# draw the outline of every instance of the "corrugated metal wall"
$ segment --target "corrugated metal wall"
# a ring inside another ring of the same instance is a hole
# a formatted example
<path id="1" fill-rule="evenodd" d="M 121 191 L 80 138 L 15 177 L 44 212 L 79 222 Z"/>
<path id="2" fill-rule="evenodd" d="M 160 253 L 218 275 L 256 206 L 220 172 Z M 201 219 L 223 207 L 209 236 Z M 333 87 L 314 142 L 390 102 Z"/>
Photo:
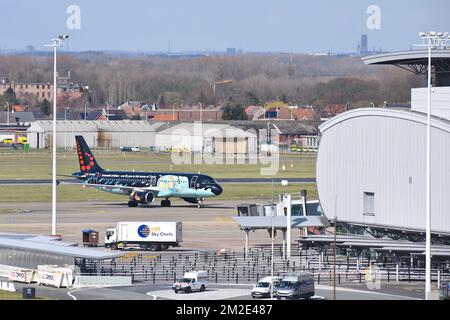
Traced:
<path id="1" fill-rule="evenodd" d="M 425 229 L 426 154 L 426 125 L 416 119 L 418 115 L 409 118 L 409 112 L 403 112 L 405 118 L 399 117 L 399 111 L 364 110 L 366 111 L 351 111 L 355 116 L 342 115 L 331 121 L 333 125 L 325 124 L 321 127 L 322 133 L 317 162 L 317 181 L 320 200 L 326 215 L 331 218 L 336 214 L 339 219 L 350 221 L 394 226 L 404 228 Z M 432 127 L 432 230 L 450 233 L 450 126 L 440 121 L 440 128 Z M 375 193 L 374 202 L 375 216 L 364 215 L 364 192 Z"/>
<path id="2" fill-rule="evenodd" d="M 144 121 L 57 121 L 57 148 L 75 148 L 75 135 L 82 135 L 90 147 L 97 148 L 95 147 L 117 148 L 124 146 L 138 146 L 142 148 L 147 148 L 155 146 L 155 132 L 148 122 Z M 31 148 L 38 148 L 38 134 L 39 136 L 39 148 L 51 147 L 52 143 L 52 121 L 38 121 L 33 123 L 28 132 L 28 136 Z"/>

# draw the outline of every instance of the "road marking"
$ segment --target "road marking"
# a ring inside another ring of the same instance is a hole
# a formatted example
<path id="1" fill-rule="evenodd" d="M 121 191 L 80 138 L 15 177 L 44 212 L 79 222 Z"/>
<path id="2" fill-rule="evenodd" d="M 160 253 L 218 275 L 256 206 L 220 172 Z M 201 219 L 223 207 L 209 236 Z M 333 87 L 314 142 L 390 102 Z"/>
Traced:
<path id="1" fill-rule="evenodd" d="M 157 300 L 157 296 L 152 294 L 150 293 L 152 292 L 147 292 L 146 295 L 153 297 L 153 300 Z"/>
<path id="2" fill-rule="evenodd" d="M 91 287 L 81 288 L 69 291 L 67 294 L 71 297 L 72 297 L 73 300 L 77 300 L 77 298 L 71 293 L 82 291 L 92 290 L 95 289 L 99 289 L 112 287 L 114 286 L 94 286 L 96 287 Z"/>
<path id="3" fill-rule="evenodd" d="M 68 292 L 67 294 L 74 300 L 78 300 L 77 299 L 74 295 L 71 294 L 73 293 L 82 290 L 80 289 L 76 289 L 78 290 L 73 290 Z"/>
<path id="4" fill-rule="evenodd" d="M 337 287 L 336 290 L 339 291 L 347 292 L 362 293 L 368 294 L 379 295 L 395 297 L 413 300 L 423 300 L 423 299 L 407 296 L 393 294 L 378 292 L 376 292 L 364 290 L 355 289 L 342 287 Z M 329 286 L 320 285 L 316 285 L 316 289 L 329 290 L 333 290 L 333 287 Z"/>

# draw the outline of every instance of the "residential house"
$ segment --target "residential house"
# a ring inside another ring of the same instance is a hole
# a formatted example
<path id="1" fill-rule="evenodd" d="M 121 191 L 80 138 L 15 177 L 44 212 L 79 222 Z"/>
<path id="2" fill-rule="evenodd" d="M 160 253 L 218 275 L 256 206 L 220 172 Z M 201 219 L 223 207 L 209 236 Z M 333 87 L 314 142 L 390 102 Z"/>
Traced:
<path id="1" fill-rule="evenodd" d="M 325 120 L 328 119 L 332 118 L 335 116 L 347 111 L 347 105 L 345 104 L 328 104 L 324 109 L 321 114 L 321 119 Z"/>

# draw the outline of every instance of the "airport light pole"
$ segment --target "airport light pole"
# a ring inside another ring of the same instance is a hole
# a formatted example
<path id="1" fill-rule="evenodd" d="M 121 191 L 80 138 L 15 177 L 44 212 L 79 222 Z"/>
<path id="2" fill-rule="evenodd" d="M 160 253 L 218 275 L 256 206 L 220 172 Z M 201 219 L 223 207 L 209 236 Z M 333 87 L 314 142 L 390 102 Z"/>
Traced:
<path id="1" fill-rule="evenodd" d="M 57 148 L 56 139 L 57 101 L 57 48 L 61 47 L 69 36 L 66 34 L 64 35 L 58 35 L 58 37 L 52 39 L 52 44 L 46 46 L 53 47 L 54 51 L 54 65 L 53 102 L 53 130 L 52 153 L 52 235 L 55 236 L 56 234 L 56 178 L 56 146 Z"/>
<path id="2" fill-rule="evenodd" d="M 109 121 L 110 110 L 110 106 L 108 102 L 109 101 L 106 101 L 107 107 L 107 113 L 106 117 L 107 115 L 107 120 Z M 147 118 L 146 119 L 147 121 Z"/>
<path id="3" fill-rule="evenodd" d="M 5 103 L 7 106 L 7 124 L 9 127 L 10 119 L 10 106 L 9 102 L 5 101 Z"/>
<path id="4" fill-rule="evenodd" d="M 64 134 L 64 149 L 67 150 L 67 123 L 65 123 Z M 71 109 L 69 107 L 65 107 L 64 114 L 64 120 L 67 121 L 67 110 Z"/>
<path id="5" fill-rule="evenodd" d="M 337 225 L 337 218 L 335 215 L 334 220 L 334 231 L 333 258 L 333 300 L 336 300 L 336 265 L 337 261 L 336 256 L 337 255 L 336 248 L 336 243 Z"/>
<path id="6" fill-rule="evenodd" d="M 445 47 L 446 43 L 450 38 L 448 33 L 436 32 L 433 31 L 428 33 L 422 32 L 419 33 L 419 37 L 423 40 L 423 44 L 416 46 L 426 47 L 428 50 L 428 84 L 427 115 L 427 120 L 426 153 L 426 264 L 426 272 L 425 295 L 426 300 L 431 300 L 431 105 L 432 83 L 432 49 L 435 48 Z"/>
<path id="7" fill-rule="evenodd" d="M 84 105 L 84 119 L 86 122 L 87 118 L 87 105 L 89 104 L 87 100 Z"/>
<path id="8" fill-rule="evenodd" d="M 286 259 L 289 259 L 291 256 L 291 224 L 292 226 L 291 217 L 291 207 L 292 209 L 291 195 L 289 194 L 285 194 L 284 197 L 284 206 L 287 210 L 286 211 L 287 227 L 286 238 Z"/>
<path id="9" fill-rule="evenodd" d="M 275 210 L 274 205 L 274 180 L 272 180 L 272 192 L 271 211 L 271 276 L 273 280 L 274 272 L 274 214 Z M 272 280 L 270 295 L 271 293 L 271 299 L 273 299 L 273 282 Z"/>

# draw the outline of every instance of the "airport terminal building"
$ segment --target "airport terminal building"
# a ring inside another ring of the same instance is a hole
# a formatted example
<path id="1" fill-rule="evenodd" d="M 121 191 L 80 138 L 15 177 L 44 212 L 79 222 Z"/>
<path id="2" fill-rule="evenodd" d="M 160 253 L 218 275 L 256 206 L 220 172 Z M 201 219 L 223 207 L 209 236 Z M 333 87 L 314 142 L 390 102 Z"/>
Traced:
<path id="1" fill-rule="evenodd" d="M 320 201 L 325 214 L 331 219 L 336 216 L 338 220 L 351 226 L 369 227 L 379 233 L 396 231 L 397 235 L 408 234 L 417 236 L 416 241 L 423 241 L 425 232 L 426 218 L 426 164 L 427 88 L 412 89 L 410 110 L 392 110 L 388 108 L 369 108 L 352 110 L 331 119 L 320 126 L 320 141 L 317 164 L 317 184 Z M 434 240 L 438 239 L 447 239 L 445 244 L 450 244 L 450 95 L 450 50 L 437 50 L 432 55 L 434 79 L 432 92 L 431 151 L 431 227 Z M 427 51 L 409 51 L 367 57 L 363 59 L 366 64 L 380 64 L 395 65 L 419 74 L 427 74 Z"/>

